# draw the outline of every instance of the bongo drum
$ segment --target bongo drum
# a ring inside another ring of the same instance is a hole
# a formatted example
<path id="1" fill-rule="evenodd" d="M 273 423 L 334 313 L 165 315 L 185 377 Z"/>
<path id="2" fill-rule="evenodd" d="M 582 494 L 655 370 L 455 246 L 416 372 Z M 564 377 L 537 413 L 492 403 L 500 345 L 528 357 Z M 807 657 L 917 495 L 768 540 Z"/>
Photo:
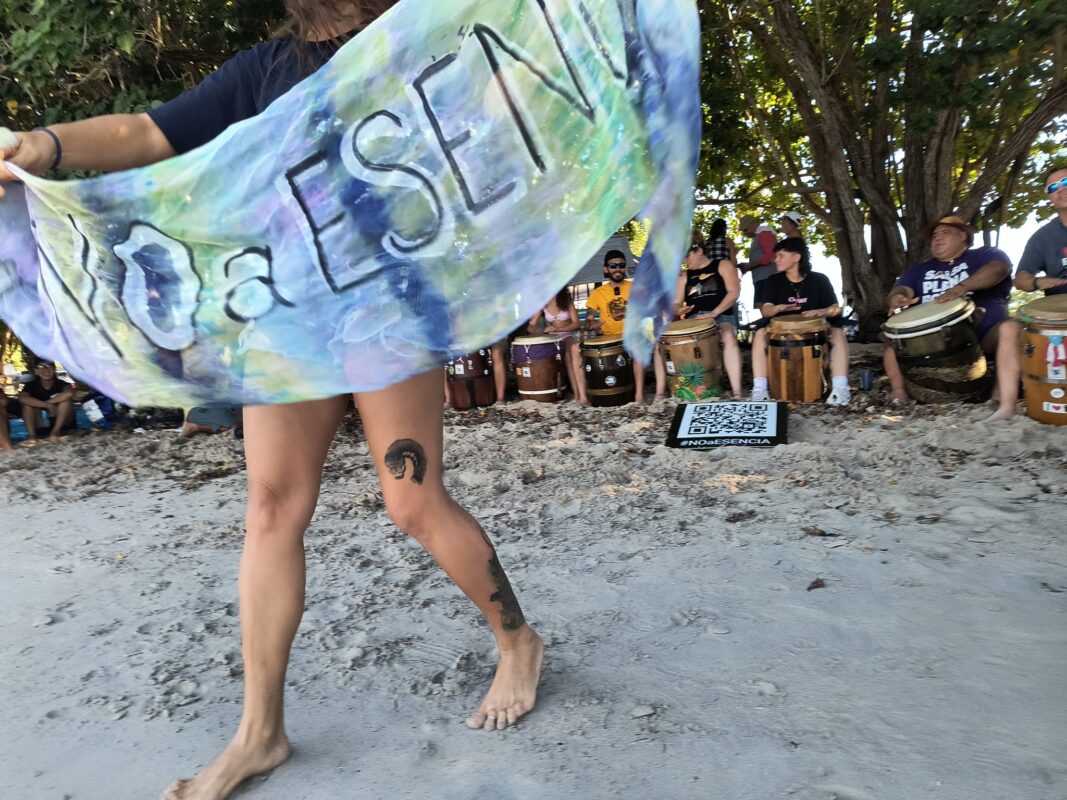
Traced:
<path id="1" fill-rule="evenodd" d="M 770 320 L 768 331 L 768 362 L 770 394 L 776 400 L 798 403 L 814 403 L 824 398 L 826 391 L 825 373 L 828 344 L 829 323 L 824 319 L 810 319 L 793 315 L 780 318 L 775 317 Z"/>
<path id="2" fill-rule="evenodd" d="M 932 403 L 956 401 L 980 402 L 988 399 L 992 386 L 992 380 L 976 329 L 976 306 L 969 298 L 961 298 L 943 303 L 926 303 L 905 308 L 892 315 L 882 327 L 883 337 L 894 349 L 910 395 L 918 401 Z"/>
<path id="3" fill-rule="evenodd" d="M 490 349 L 483 349 L 454 359 L 446 365 L 447 376 L 453 406 L 457 411 L 492 406 L 496 401 L 496 391 L 493 373 L 493 357 Z"/>
<path id="4" fill-rule="evenodd" d="M 624 405 L 634 401 L 636 394 L 632 358 L 623 347 L 621 335 L 589 338 L 581 346 L 582 360 L 586 378 L 586 391 L 591 405 L 595 407 L 612 407 Z"/>
<path id="5" fill-rule="evenodd" d="M 659 344 L 672 394 L 681 400 L 700 400 L 712 395 L 721 382 L 722 372 L 719 329 L 712 317 L 672 322 L 662 334 Z"/>
<path id="6" fill-rule="evenodd" d="M 1023 359 L 1024 391 L 1028 416 L 1040 422 L 1056 425 L 1067 425 L 1067 295 L 1052 295 L 1037 300 L 1022 307 L 1017 315 L 1024 326 L 1023 341 Z"/>
<path id="7" fill-rule="evenodd" d="M 519 393 L 522 399 L 548 403 L 557 402 L 558 392 L 560 349 L 559 339 L 551 336 L 520 336 L 514 338 L 511 352 L 516 374 Z"/>

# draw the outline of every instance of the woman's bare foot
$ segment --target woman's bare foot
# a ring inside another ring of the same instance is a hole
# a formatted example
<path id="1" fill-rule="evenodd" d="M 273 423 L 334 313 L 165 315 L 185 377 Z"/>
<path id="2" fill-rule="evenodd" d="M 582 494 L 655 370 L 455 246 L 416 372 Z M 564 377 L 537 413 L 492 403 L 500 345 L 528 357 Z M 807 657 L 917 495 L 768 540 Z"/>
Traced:
<path id="1" fill-rule="evenodd" d="M 1002 407 L 986 419 L 987 422 L 1004 421 L 1012 419 L 1015 415 L 1015 411 L 1013 407 L 1008 407 L 1006 408 Z"/>
<path id="2" fill-rule="evenodd" d="M 245 743 L 236 738 L 228 745 L 220 756 L 200 774 L 190 779 L 181 779 L 173 783 L 164 793 L 163 800 L 224 800 L 245 780 L 272 770 L 289 758 L 291 750 L 287 737 L 283 734 L 279 740 L 267 745 L 254 745 Z"/>
<path id="3" fill-rule="evenodd" d="M 534 707 L 544 651 L 543 641 L 529 626 L 525 626 L 516 638 L 515 644 L 507 649 L 501 649 L 499 662 L 493 684 L 479 708 L 466 723 L 471 729 L 502 730 L 513 725 Z"/>

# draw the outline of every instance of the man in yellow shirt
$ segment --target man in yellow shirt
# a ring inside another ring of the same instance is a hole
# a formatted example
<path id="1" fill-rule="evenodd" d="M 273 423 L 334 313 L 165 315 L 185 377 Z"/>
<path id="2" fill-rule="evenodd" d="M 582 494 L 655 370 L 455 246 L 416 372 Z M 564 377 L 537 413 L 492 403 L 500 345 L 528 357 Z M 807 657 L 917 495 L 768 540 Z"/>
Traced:
<path id="1" fill-rule="evenodd" d="M 605 254 L 604 274 L 607 281 L 592 292 L 588 296 L 586 323 L 588 329 L 596 335 L 621 336 L 623 332 L 625 315 L 633 281 L 627 279 L 627 263 L 625 254 L 618 250 L 610 250 Z M 666 398 L 666 376 L 661 357 L 657 350 L 654 354 L 654 367 L 656 387 L 655 399 Z M 637 404 L 644 401 L 644 375 L 646 366 L 635 359 L 633 363 Z"/>

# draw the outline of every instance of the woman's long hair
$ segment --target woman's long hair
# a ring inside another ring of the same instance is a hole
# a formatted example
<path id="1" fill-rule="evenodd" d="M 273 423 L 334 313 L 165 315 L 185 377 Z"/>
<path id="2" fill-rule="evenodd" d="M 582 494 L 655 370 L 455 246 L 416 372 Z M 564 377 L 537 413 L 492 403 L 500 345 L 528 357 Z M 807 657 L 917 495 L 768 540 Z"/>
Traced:
<path id="1" fill-rule="evenodd" d="M 809 248 L 805 241 L 801 238 L 797 237 L 793 237 L 784 239 L 775 245 L 774 252 L 784 251 L 799 254 L 801 258 L 799 265 L 799 271 L 802 277 L 806 277 L 812 270 L 812 266 Z"/>
<path id="2" fill-rule="evenodd" d="M 301 72 L 304 77 L 311 75 L 344 43 L 343 38 L 345 33 L 362 30 L 400 0 L 284 0 L 288 18 L 274 33 L 274 37 L 288 40 L 290 52 L 295 54 Z M 315 41 L 326 41 L 325 45 L 316 45 Z"/>
<path id="3" fill-rule="evenodd" d="M 569 287 L 565 287 L 560 290 L 555 299 L 555 303 L 560 310 L 569 312 L 573 310 L 573 299 Z"/>
<path id="4" fill-rule="evenodd" d="M 283 0 L 289 17 L 276 32 L 276 36 L 290 38 L 296 42 L 302 43 L 317 39 L 330 38 L 326 33 L 341 23 L 348 21 L 352 11 L 359 17 L 351 24 L 351 28 L 362 29 L 398 2 L 398 0 Z"/>
<path id="5" fill-rule="evenodd" d="M 716 218 L 711 227 L 708 239 L 709 241 L 715 241 L 719 239 L 725 239 L 727 236 L 727 224 L 725 220 L 721 218 Z"/>

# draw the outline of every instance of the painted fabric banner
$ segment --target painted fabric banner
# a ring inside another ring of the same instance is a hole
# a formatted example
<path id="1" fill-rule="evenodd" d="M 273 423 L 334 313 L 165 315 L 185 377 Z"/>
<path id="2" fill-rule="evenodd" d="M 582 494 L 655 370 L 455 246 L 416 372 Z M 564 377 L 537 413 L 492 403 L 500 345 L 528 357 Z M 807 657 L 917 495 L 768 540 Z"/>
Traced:
<path id="1" fill-rule="evenodd" d="M 502 338 L 530 318 L 622 224 L 636 216 L 653 227 L 628 306 L 627 345 L 647 358 L 656 330 L 668 320 L 671 295 L 691 226 L 692 191 L 700 139 L 699 21 L 693 0 L 406 0 L 346 45 L 327 65 L 254 118 L 233 126 L 203 148 L 149 167 L 82 181 L 56 182 L 25 175 L 0 203 L 0 315 L 33 351 L 59 360 L 73 374 L 118 400 L 137 405 L 176 406 L 286 403 L 383 388 Z"/>

